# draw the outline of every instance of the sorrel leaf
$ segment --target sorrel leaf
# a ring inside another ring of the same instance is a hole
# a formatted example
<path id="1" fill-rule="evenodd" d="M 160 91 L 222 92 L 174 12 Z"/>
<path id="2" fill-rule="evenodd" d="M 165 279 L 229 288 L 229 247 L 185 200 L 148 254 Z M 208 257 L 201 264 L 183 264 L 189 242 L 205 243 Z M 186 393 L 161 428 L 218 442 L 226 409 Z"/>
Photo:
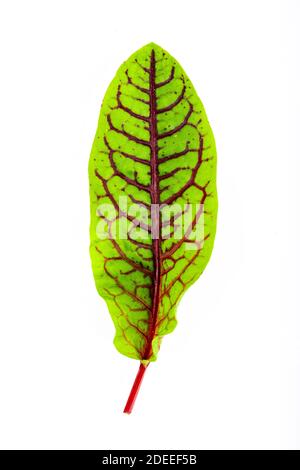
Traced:
<path id="1" fill-rule="evenodd" d="M 173 331 L 177 323 L 176 308 L 183 293 L 202 273 L 211 255 L 216 227 L 217 204 L 216 181 L 216 151 L 213 135 L 202 104 L 186 74 L 176 60 L 157 45 L 151 43 L 135 53 L 121 66 L 106 93 L 102 106 L 97 130 L 91 153 L 89 168 L 91 206 L 90 247 L 93 271 L 97 289 L 106 302 L 116 329 L 114 343 L 119 352 L 131 358 L 140 360 L 142 364 L 135 385 L 137 390 L 146 367 L 150 361 L 156 360 L 162 337 Z M 183 220 L 189 213 L 190 218 L 184 226 Z M 200 314 L 202 304 L 199 300 L 199 309 L 194 314 Z"/>

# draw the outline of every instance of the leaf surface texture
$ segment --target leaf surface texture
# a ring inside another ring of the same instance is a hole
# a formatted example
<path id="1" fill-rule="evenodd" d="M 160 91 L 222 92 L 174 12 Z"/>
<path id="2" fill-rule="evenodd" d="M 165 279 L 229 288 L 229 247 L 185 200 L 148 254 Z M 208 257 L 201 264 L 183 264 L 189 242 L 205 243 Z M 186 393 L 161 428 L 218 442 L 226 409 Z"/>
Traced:
<path id="1" fill-rule="evenodd" d="M 151 43 L 135 53 L 121 66 L 106 93 L 102 106 L 97 130 L 91 153 L 89 168 L 91 206 L 90 249 L 94 276 L 98 292 L 106 301 L 116 329 L 114 344 L 123 355 L 147 362 L 156 359 L 162 337 L 173 331 L 176 325 L 176 311 L 180 298 L 186 290 L 202 273 L 210 257 L 215 237 L 217 209 L 216 176 L 216 152 L 214 138 L 203 106 L 191 82 L 177 61 L 159 46 Z M 176 232 L 187 204 L 197 208 L 181 236 Z M 100 240 L 96 229 L 101 220 L 106 223 L 109 238 Z M 177 209 L 168 220 L 157 208 L 163 205 Z M 100 212 L 104 204 L 111 205 L 116 209 L 116 218 Z M 194 242 L 194 234 L 201 222 L 204 227 L 202 240 Z M 125 240 L 120 235 L 120 224 L 127 226 L 128 236 Z M 199 314 L 201 310 L 201 299 L 199 307 L 194 314 Z"/>

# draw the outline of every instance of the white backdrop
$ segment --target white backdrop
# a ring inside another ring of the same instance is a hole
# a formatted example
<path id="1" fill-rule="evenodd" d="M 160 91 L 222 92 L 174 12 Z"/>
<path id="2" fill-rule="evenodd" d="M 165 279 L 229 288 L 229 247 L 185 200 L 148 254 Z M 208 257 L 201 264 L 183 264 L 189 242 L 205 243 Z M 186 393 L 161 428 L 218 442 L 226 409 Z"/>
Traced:
<path id="1" fill-rule="evenodd" d="M 299 250 L 299 103 L 300 1 L 173 0 L 43 1 L 0 1 L 1 72 L 0 77 L 0 183 L 1 223 L 0 265 L 1 283 L 0 308 L 0 448 L 45 449 L 131 449 L 300 448 L 300 443 Z M 193 82 L 205 106 L 216 138 L 218 159 L 219 218 L 214 252 L 205 273 L 183 298 L 178 311 L 179 324 L 175 332 L 164 340 L 157 363 L 149 367 L 132 416 L 123 415 L 122 411 L 139 364 L 121 355 L 112 347 L 113 327 L 106 306 L 95 290 L 89 259 L 89 206 L 87 164 L 103 95 L 118 66 L 133 52 L 150 41 L 158 43 L 178 59 Z"/>

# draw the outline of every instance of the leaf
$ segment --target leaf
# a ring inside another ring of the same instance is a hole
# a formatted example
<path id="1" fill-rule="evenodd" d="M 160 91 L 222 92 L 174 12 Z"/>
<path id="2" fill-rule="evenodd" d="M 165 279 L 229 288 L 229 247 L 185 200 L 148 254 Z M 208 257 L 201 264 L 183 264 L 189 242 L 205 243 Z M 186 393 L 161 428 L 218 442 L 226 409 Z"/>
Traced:
<path id="1" fill-rule="evenodd" d="M 180 299 L 185 291 L 202 273 L 211 255 L 216 227 L 217 204 L 216 181 L 216 152 L 214 140 L 203 106 L 186 74 L 176 60 L 157 45 L 151 43 L 135 53 L 121 66 L 106 93 L 102 106 L 97 130 L 91 153 L 89 168 L 91 208 L 90 249 L 93 271 L 98 293 L 106 300 L 116 331 L 114 343 L 119 352 L 142 363 L 137 384 L 138 388 L 145 369 L 149 362 L 156 360 L 162 337 L 173 331 L 177 324 L 176 311 Z M 189 218 L 184 227 L 183 219 L 189 212 Z"/>

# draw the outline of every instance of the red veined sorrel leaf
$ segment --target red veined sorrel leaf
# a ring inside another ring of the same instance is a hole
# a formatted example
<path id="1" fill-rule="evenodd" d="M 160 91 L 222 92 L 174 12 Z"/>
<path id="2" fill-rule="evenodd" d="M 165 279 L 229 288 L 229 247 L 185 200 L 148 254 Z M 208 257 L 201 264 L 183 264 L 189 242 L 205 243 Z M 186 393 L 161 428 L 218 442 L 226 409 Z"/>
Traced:
<path id="1" fill-rule="evenodd" d="M 212 250 L 216 226 L 217 205 L 216 182 L 216 151 L 213 136 L 203 106 L 186 74 L 176 60 L 156 44 L 149 44 L 135 53 L 120 68 L 108 89 L 103 102 L 89 165 L 91 208 L 91 256 L 94 275 L 98 292 L 106 301 L 116 329 L 114 344 L 122 354 L 142 362 L 125 411 L 130 412 L 147 365 L 156 359 L 162 337 L 173 331 L 176 325 L 176 308 L 183 293 L 202 273 L 209 259 Z"/>

